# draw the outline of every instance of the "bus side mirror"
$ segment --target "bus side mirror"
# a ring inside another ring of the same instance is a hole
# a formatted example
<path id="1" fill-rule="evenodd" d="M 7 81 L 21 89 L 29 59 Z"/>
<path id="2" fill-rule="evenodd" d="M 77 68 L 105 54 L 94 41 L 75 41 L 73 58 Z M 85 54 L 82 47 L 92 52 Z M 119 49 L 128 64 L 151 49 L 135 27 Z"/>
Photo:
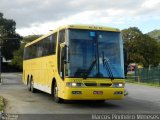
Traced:
<path id="1" fill-rule="evenodd" d="M 64 64 L 68 63 L 68 62 L 67 58 L 68 60 L 67 53 L 67 45 L 65 43 L 61 43 L 60 45 L 61 49 L 61 56 L 64 63 Z"/>

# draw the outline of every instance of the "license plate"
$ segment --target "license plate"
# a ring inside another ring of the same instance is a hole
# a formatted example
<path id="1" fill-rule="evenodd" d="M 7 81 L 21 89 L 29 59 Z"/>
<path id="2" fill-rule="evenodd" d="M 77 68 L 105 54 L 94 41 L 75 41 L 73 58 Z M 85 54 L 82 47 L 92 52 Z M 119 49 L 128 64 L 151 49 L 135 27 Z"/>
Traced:
<path id="1" fill-rule="evenodd" d="M 93 94 L 103 94 L 103 91 L 93 91 Z"/>

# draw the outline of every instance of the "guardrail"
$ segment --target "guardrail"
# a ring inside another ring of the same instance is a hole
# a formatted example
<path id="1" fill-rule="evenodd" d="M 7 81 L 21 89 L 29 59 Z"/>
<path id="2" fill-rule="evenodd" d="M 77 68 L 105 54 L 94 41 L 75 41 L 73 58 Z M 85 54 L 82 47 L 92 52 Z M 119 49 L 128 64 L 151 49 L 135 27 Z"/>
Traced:
<path id="1" fill-rule="evenodd" d="M 160 86 L 160 68 L 149 68 L 151 69 L 146 68 L 143 68 L 135 70 L 135 72 L 131 74 L 128 74 L 126 77 L 126 82 L 131 82 L 144 83 L 152 85 Z"/>

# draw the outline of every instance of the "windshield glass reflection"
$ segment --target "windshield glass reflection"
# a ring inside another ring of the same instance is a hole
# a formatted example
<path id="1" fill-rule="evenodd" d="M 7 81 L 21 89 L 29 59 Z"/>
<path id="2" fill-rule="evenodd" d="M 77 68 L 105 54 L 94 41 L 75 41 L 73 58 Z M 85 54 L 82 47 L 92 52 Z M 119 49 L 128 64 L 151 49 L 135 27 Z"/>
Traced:
<path id="1" fill-rule="evenodd" d="M 109 78 L 111 76 L 109 72 L 110 70 L 111 72 L 112 76 L 116 78 L 124 78 L 123 60 L 122 51 L 122 41 L 121 36 L 119 32 L 115 32 L 97 31 L 81 30 L 77 30 L 71 29 L 69 32 L 69 56 L 68 75 L 70 77 L 101 77 L 101 78 L 105 77 Z M 105 67 L 105 63 L 109 65 L 109 68 Z M 99 67 L 99 73 L 96 72 Z M 98 49 L 98 56 L 97 54 L 97 50 Z M 98 48 L 97 48 L 97 44 L 98 44 Z M 95 41 L 97 40 L 98 42 Z"/>

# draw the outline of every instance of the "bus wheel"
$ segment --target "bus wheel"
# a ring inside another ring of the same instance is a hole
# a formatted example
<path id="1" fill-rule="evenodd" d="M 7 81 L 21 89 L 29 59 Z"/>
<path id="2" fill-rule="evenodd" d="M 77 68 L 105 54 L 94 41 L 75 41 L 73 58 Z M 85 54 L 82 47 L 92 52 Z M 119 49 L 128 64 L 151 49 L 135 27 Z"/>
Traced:
<path id="1" fill-rule="evenodd" d="M 57 83 L 55 82 L 53 90 L 53 93 L 54 101 L 58 103 L 62 103 L 63 101 L 63 99 L 58 97 L 58 90 Z"/>
<path id="2" fill-rule="evenodd" d="M 30 84 L 30 88 L 32 93 L 35 93 L 36 92 L 36 88 L 35 90 L 34 85 L 33 78 L 31 76 Z"/>
<path id="3" fill-rule="evenodd" d="M 31 86 L 29 78 L 27 81 L 28 81 L 27 84 L 28 90 L 31 91 Z"/>

